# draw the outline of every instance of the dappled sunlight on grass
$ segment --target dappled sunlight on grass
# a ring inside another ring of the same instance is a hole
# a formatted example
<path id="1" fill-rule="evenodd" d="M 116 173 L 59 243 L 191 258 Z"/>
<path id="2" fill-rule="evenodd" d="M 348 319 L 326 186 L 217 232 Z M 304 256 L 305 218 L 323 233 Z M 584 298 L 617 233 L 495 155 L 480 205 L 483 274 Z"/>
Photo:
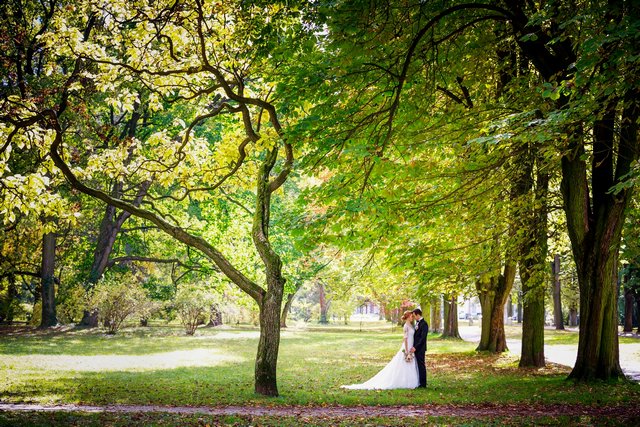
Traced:
<path id="1" fill-rule="evenodd" d="M 28 401 L 48 403 L 63 403 L 193 405 L 254 404 L 269 405 L 294 404 L 388 405 L 395 404 L 500 402 L 528 402 L 532 400 L 546 402 L 584 402 L 638 400 L 640 388 L 637 384 L 598 385 L 595 390 L 565 381 L 568 368 L 551 365 L 541 370 L 521 370 L 517 368 L 517 355 L 507 353 L 500 355 L 474 352 L 476 344 L 458 340 L 442 339 L 435 335 L 429 335 L 427 356 L 428 384 L 427 390 L 396 390 L 376 391 L 342 390 L 340 385 L 364 382 L 386 365 L 401 346 L 401 330 L 382 332 L 380 323 L 360 332 L 357 328 L 337 329 L 326 327 L 293 328 L 283 331 L 278 366 L 278 385 L 282 396 L 276 399 L 262 397 L 253 393 L 254 363 L 258 338 L 258 330 L 249 326 L 199 329 L 194 337 L 185 336 L 181 328 L 167 327 L 140 328 L 113 336 L 96 331 L 73 331 L 46 335 L 29 332 L 2 337 L 0 344 L 0 399 L 6 401 Z"/>
<path id="2" fill-rule="evenodd" d="M 189 350 L 149 354 L 145 355 L 95 355 L 91 356 L 69 355 L 48 355 L 42 354 L 22 355 L 4 359 L 0 359 L 0 369 L 19 370 L 26 372 L 41 370 L 68 371 L 112 371 L 173 369 L 178 367 L 201 366 L 214 366 L 224 363 L 242 362 L 246 360 L 243 356 L 225 354 L 209 349 L 193 349 Z"/>

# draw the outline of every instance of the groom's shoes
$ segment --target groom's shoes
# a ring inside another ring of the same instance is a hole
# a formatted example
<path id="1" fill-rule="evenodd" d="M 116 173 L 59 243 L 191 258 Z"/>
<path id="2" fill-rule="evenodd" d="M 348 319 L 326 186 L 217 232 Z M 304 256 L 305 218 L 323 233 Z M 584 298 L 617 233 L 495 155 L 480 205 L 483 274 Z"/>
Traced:
<path id="1" fill-rule="evenodd" d="M 426 388 L 426 385 L 419 385 L 418 388 Z"/>

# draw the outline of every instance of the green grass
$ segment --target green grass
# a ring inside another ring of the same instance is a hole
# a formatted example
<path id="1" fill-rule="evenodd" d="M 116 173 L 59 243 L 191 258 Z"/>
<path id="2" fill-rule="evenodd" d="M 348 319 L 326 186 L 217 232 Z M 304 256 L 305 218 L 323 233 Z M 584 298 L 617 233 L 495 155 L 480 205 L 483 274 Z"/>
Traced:
<path id="1" fill-rule="evenodd" d="M 640 385 L 626 382 L 614 383 L 574 384 L 565 380 L 568 368 L 553 365 L 541 370 L 518 370 L 515 355 L 477 354 L 473 343 L 440 339 L 430 335 L 428 353 L 429 387 L 425 390 L 358 391 L 341 389 L 340 385 L 361 382 L 369 378 L 385 365 L 400 346 L 400 330 L 381 323 L 364 325 L 336 326 L 327 327 L 313 326 L 303 330 L 293 328 L 283 332 L 278 371 L 278 383 L 281 397 L 266 398 L 253 393 L 253 373 L 258 331 L 254 328 L 200 329 L 194 337 L 185 336 L 180 328 L 171 326 L 131 329 L 115 336 L 108 336 L 98 331 L 70 331 L 55 333 L 23 332 L 6 332 L 0 336 L 0 400 L 15 402 L 107 404 L 212 405 L 240 404 L 283 405 L 374 405 L 440 403 L 462 404 L 491 402 L 613 404 L 637 402 L 640 395 Z"/>
<path id="2" fill-rule="evenodd" d="M 0 426 L 39 426 L 46 427 L 54 425 L 83 427 L 88 426 L 100 427 L 105 426 L 121 427 L 134 425 L 155 426 L 238 426 L 290 427 L 302 425 L 324 427 L 350 427 L 355 425 L 378 426 L 420 426 L 451 425 L 472 427 L 477 426 L 520 426 L 525 425 L 570 426 L 591 426 L 595 424 L 603 426 L 630 425 L 628 420 L 613 419 L 604 417 L 577 416 L 547 417 L 487 417 L 479 419 L 446 416 L 419 418 L 407 418 L 373 417 L 364 419 L 356 417 L 334 419 L 328 418 L 301 419 L 297 417 L 243 416 L 223 416 L 166 414 L 156 413 L 133 414 L 93 413 L 40 413 L 36 412 L 24 413 L 0 413 Z"/>

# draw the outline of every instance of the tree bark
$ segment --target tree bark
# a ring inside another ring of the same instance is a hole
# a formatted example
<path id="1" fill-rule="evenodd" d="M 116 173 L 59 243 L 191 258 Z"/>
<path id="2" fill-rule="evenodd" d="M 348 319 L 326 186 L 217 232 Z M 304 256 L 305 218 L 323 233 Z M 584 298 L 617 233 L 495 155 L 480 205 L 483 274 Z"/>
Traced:
<path id="1" fill-rule="evenodd" d="M 281 275 L 281 263 L 276 263 L 269 268 L 270 271 L 267 276 L 268 290 L 260 307 L 260 335 L 255 366 L 255 392 L 267 396 L 278 396 L 277 379 L 277 362 L 279 349 L 280 335 L 280 316 L 282 303 L 284 284 L 284 279 Z"/>
<path id="2" fill-rule="evenodd" d="M 431 313 L 430 331 L 434 333 L 438 333 L 442 332 L 442 325 L 441 320 L 442 316 L 441 303 L 441 296 L 436 296 L 431 299 Z"/>
<path id="3" fill-rule="evenodd" d="M 547 219 L 547 199 L 549 176 L 541 159 L 537 157 L 536 185 L 533 191 L 533 197 L 524 207 L 524 211 L 520 216 L 524 219 L 523 226 L 525 236 L 521 241 L 520 254 L 521 258 L 519 262 L 524 304 L 523 313 L 523 322 L 522 347 L 519 367 L 541 367 L 545 366 L 544 345 L 544 298 L 548 275 L 546 267 L 548 226 Z M 530 192 L 533 182 L 533 169 L 524 168 L 521 184 Z M 533 158 L 530 164 L 532 166 Z"/>
<path id="4" fill-rule="evenodd" d="M 43 241 L 41 275 L 42 317 L 40 327 L 45 328 L 57 325 L 56 307 L 55 298 L 55 277 L 54 273 L 55 261 L 56 235 L 52 231 L 43 235 Z"/>
<path id="5" fill-rule="evenodd" d="M 476 280 L 476 286 L 482 309 L 481 339 L 476 351 L 488 351 L 496 353 L 500 353 L 508 350 L 506 342 L 506 337 L 504 327 L 504 308 L 508 297 L 511 291 L 515 277 L 516 268 L 516 264 L 508 260 L 504 267 L 503 273 L 492 277 L 485 281 Z"/>
<path id="6" fill-rule="evenodd" d="M 447 297 L 446 296 L 444 306 L 444 326 L 442 336 L 443 337 L 461 339 L 459 332 L 458 325 L 457 298 L 457 296 L 453 296 Z"/>
<path id="7" fill-rule="evenodd" d="M 560 256 L 556 253 L 552 264 L 553 280 L 553 291 L 554 313 L 554 321 L 556 330 L 564 330 L 564 324 L 562 311 L 561 294 L 560 271 Z"/>
<path id="8" fill-rule="evenodd" d="M 640 91 L 634 82 L 638 81 L 637 69 L 628 68 L 622 76 L 627 86 L 626 93 L 621 97 L 623 101 L 621 119 L 616 127 L 616 112 L 620 98 L 605 97 L 599 100 L 593 114 L 593 138 L 590 173 L 587 172 L 585 143 L 581 129 L 581 123 L 575 123 L 567 135 L 571 138 L 562 158 L 562 171 L 561 190 L 580 291 L 580 333 L 577 360 L 569 378 L 582 380 L 618 378 L 623 375 L 619 365 L 617 323 L 616 267 L 625 212 L 632 190 L 627 187 L 611 193 L 612 187 L 625 181 L 638 154 L 637 126 Z M 566 37 L 553 47 L 552 52 L 541 38 L 523 41 L 520 37 L 530 33 L 544 33 L 540 25 L 530 23 L 520 2 L 507 2 L 506 6 L 516 18 L 510 21 L 519 40 L 518 45 L 546 80 L 551 82 L 567 78 L 576 59 L 571 38 Z M 609 0 L 603 20 L 608 26 L 621 23 L 625 14 L 629 14 L 631 19 L 638 19 L 638 9 L 621 0 Z M 599 53 L 601 66 L 594 70 L 604 74 L 612 72 L 610 61 L 618 47 L 618 42 L 611 41 L 602 45 Z M 570 100 L 562 94 L 556 106 L 562 109 Z M 551 37 L 562 36 L 562 29 L 552 29 Z"/>
<path id="9" fill-rule="evenodd" d="M 277 379 L 277 365 L 280 337 L 280 320 L 285 282 L 282 272 L 282 260 L 272 247 L 269 240 L 271 196 L 272 192 L 278 189 L 286 177 L 287 171 L 270 182 L 269 178 L 278 156 L 278 147 L 276 146 L 268 153 L 259 170 L 257 180 L 256 206 L 253 219 L 252 234 L 254 245 L 264 264 L 267 290 L 261 297 L 256 299 L 260 308 L 260 334 L 255 369 L 255 392 L 267 396 L 278 396 Z M 270 113 L 275 115 L 275 111 Z"/>

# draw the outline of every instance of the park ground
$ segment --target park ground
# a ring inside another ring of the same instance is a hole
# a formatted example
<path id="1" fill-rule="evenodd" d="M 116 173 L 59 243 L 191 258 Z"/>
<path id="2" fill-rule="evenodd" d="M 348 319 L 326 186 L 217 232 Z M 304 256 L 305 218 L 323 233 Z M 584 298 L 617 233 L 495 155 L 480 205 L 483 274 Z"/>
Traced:
<path id="1" fill-rule="evenodd" d="M 426 390 L 357 391 L 340 389 L 340 385 L 364 381 L 377 372 L 399 348 L 400 329 L 382 321 L 362 324 L 321 326 L 300 324 L 283 331 L 279 367 L 280 398 L 266 398 L 253 393 L 253 367 L 258 335 L 256 327 L 244 326 L 199 329 L 195 336 L 189 337 L 176 325 L 156 324 L 148 328 L 128 328 L 113 337 L 96 330 L 76 330 L 65 328 L 47 332 L 17 327 L 6 327 L 0 331 L 0 425 L 203 425 L 246 425 L 281 426 L 306 424 L 319 426 L 350 425 L 640 425 L 640 385 L 635 381 L 603 382 L 592 384 L 576 384 L 566 380 L 577 343 L 577 332 L 546 330 L 548 365 L 544 369 L 517 369 L 517 348 L 520 331 L 517 325 L 506 327 L 512 352 L 501 355 L 474 352 L 479 326 L 460 326 L 464 341 L 442 339 L 435 335 L 429 337 L 428 363 L 429 385 Z M 636 337 L 620 337 L 622 367 L 631 373 L 640 360 L 640 340 Z"/>

